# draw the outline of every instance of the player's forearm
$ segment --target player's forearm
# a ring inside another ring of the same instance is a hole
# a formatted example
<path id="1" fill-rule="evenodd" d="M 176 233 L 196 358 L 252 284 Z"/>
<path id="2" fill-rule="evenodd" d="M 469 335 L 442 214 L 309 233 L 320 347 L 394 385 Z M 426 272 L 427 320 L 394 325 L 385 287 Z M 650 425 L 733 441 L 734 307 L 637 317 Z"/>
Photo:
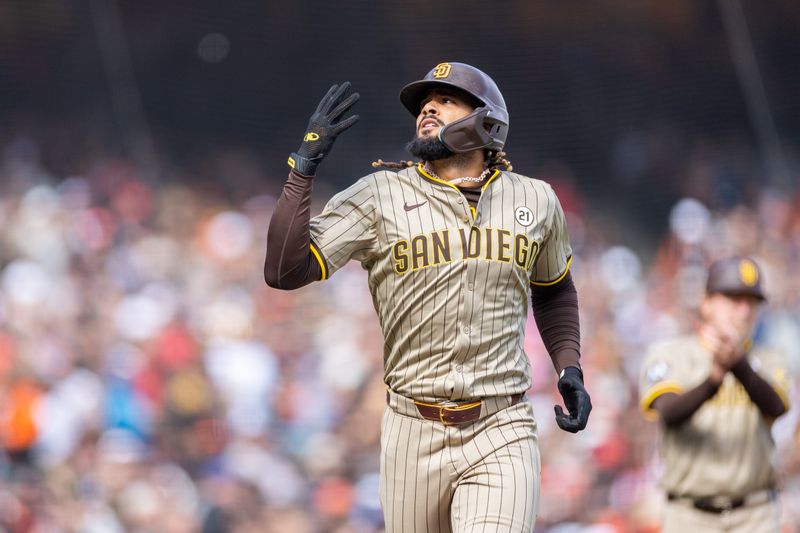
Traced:
<path id="1" fill-rule="evenodd" d="M 290 172 L 289 177 L 277 202 L 268 229 L 266 258 L 264 268 L 265 281 L 269 286 L 282 289 L 295 289 L 320 279 L 321 270 L 310 249 L 310 218 L 312 178 L 304 177 L 294 172 Z"/>
<path id="2" fill-rule="evenodd" d="M 742 384 L 753 402 L 766 417 L 776 418 L 786 412 L 786 407 L 783 401 L 771 384 L 754 371 L 747 360 L 743 358 L 731 368 L 733 374 Z"/>
<path id="3" fill-rule="evenodd" d="M 652 406 L 660 415 L 665 424 L 669 426 L 679 426 L 685 422 L 709 399 L 715 395 L 719 388 L 719 385 L 709 378 L 697 386 L 681 394 L 667 393 L 660 396 L 653 401 Z"/>
<path id="4" fill-rule="evenodd" d="M 535 320 L 543 342 L 552 360 L 557 372 L 568 366 L 580 368 L 580 328 L 577 292 L 569 271 L 560 282 L 551 286 L 534 286 L 532 290 L 532 304 Z"/>

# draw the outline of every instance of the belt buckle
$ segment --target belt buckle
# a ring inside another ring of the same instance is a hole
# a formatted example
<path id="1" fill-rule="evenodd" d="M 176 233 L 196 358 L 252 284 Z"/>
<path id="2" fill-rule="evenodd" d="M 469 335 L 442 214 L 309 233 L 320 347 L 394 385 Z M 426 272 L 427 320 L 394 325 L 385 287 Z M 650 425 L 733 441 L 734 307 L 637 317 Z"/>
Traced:
<path id="1" fill-rule="evenodd" d="M 710 498 L 700 498 L 693 501 L 694 507 L 702 511 L 720 514 L 730 512 L 741 505 L 740 500 L 735 500 L 730 498 L 712 497 Z"/>
<path id="2" fill-rule="evenodd" d="M 450 422 L 444 419 L 445 411 L 450 412 L 457 412 L 467 410 L 475 407 L 480 406 L 481 402 L 480 400 L 477 401 L 454 406 L 437 406 L 439 411 L 439 419 L 442 424 L 446 426 L 458 425 L 463 422 Z"/>
<path id="3" fill-rule="evenodd" d="M 733 510 L 734 508 L 734 504 L 733 500 L 728 500 L 724 501 L 721 505 L 717 506 L 721 513 L 729 512 Z"/>

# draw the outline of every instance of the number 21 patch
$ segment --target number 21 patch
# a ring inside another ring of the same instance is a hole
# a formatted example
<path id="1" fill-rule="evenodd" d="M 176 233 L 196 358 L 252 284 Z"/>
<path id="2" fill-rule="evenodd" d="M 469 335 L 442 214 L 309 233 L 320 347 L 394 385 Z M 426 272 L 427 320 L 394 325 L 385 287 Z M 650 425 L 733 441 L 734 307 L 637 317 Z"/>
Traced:
<path id="1" fill-rule="evenodd" d="M 522 206 L 515 209 L 515 218 L 518 223 L 524 226 L 528 226 L 533 223 L 534 216 L 532 211 L 528 207 Z"/>

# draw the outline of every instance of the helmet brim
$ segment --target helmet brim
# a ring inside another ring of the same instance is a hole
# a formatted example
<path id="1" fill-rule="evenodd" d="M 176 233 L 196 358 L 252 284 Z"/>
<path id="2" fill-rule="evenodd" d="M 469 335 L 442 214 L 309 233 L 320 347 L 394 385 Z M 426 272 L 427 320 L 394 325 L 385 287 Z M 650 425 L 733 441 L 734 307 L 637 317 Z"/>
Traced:
<path id="1" fill-rule="evenodd" d="M 431 90 L 444 88 L 455 92 L 456 94 L 463 95 L 470 100 L 473 107 L 478 107 L 486 104 L 484 101 L 455 84 L 441 81 L 419 80 L 408 84 L 401 89 L 400 94 L 400 101 L 409 112 L 415 117 L 420 114 L 422 101 Z"/>

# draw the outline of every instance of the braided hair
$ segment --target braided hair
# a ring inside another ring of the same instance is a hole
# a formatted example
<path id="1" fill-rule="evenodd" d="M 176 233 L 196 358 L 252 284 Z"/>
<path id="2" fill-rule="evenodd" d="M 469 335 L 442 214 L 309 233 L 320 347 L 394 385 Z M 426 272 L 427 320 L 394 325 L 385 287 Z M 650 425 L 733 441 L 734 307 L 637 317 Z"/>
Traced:
<path id="1" fill-rule="evenodd" d="M 487 167 L 493 170 L 501 166 L 504 166 L 506 170 L 510 172 L 513 171 L 513 166 L 510 160 L 506 158 L 507 153 L 503 151 L 491 151 L 487 150 Z"/>
<path id="2" fill-rule="evenodd" d="M 509 159 L 506 158 L 507 153 L 502 151 L 497 151 L 485 150 L 485 159 L 487 162 L 487 168 L 494 170 L 501 166 L 505 167 L 507 171 L 513 171 L 513 166 Z M 389 162 L 379 159 L 371 163 L 373 168 L 403 169 L 415 166 L 417 162 L 409 160 L 402 160 L 399 162 Z"/>
<path id="3" fill-rule="evenodd" d="M 413 161 L 407 160 L 402 160 L 399 162 L 386 162 L 379 158 L 378 160 L 372 162 L 371 164 L 373 168 L 380 168 L 380 167 L 392 169 L 400 169 L 409 168 L 414 166 L 417 164 Z"/>

